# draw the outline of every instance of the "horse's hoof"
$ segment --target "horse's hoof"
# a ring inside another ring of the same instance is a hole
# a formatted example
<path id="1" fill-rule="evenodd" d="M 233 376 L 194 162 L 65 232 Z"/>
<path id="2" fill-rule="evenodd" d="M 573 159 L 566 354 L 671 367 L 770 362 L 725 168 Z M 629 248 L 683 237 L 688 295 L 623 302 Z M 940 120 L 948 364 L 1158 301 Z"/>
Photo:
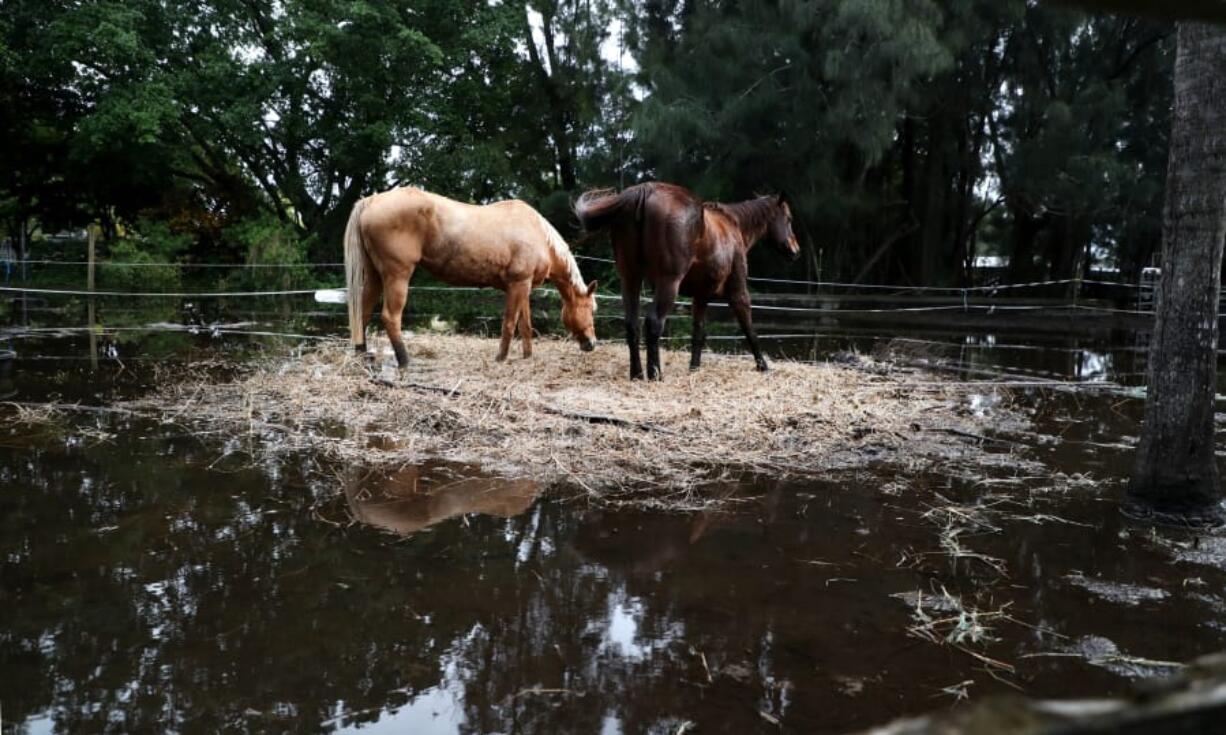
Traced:
<path id="1" fill-rule="evenodd" d="M 500 363 L 505 362 L 507 359 L 507 355 L 503 354 L 500 354 L 496 356 L 495 360 Z"/>
<path id="2" fill-rule="evenodd" d="M 769 366 L 765 360 L 756 363 L 756 367 L 757 371 L 762 372 L 769 372 Z"/>
<path id="3" fill-rule="evenodd" d="M 632 381 L 639 380 L 643 380 L 644 376 L 641 372 L 637 373 L 632 372 L 628 378 Z"/>

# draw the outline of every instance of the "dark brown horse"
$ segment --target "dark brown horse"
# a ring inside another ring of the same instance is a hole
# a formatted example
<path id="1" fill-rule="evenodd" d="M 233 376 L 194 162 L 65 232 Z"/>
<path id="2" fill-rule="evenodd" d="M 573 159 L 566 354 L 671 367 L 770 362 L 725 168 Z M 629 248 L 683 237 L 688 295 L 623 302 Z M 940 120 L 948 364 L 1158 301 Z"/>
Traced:
<path id="1" fill-rule="evenodd" d="M 705 314 L 711 298 L 725 297 L 736 316 L 760 371 L 768 370 L 753 329 L 747 283 L 747 252 L 764 235 L 795 258 L 799 255 L 799 246 L 792 230 L 792 213 L 785 195 L 769 195 L 734 204 L 705 203 L 687 189 L 667 183 L 651 182 L 630 187 L 619 193 L 608 190 L 583 193 L 574 209 L 587 232 L 609 229 L 622 286 L 631 380 L 644 377 L 639 354 L 639 298 L 644 277 L 651 281 L 654 297 L 645 319 L 649 379 L 661 379 L 659 340 L 678 293 L 693 298 L 692 370 L 699 368 L 705 339 Z"/>

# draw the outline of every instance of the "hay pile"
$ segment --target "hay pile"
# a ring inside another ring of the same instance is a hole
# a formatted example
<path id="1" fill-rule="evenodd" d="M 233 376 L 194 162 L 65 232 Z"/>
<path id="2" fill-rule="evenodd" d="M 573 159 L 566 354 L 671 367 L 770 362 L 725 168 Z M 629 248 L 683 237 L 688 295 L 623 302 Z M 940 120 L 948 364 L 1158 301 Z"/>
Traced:
<path id="1" fill-rule="evenodd" d="M 372 371 L 339 342 L 308 351 L 286 361 L 264 363 L 227 382 L 176 383 L 140 406 L 254 437 L 266 452 L 314 450 L 346 462 L 375 467 L 437 459 L 477 464 L 502 475 L 532 477 L 545 486 L 566 486 L 604 496 L 619 490 L 682 493 L 718 477 L 756 471 L 780 475 L 813 475 L 883 464 L 919 471 L 934 462 L 984 453 L 976 439 L 988 422 L 1017 421 L 1017 414 L 998 406 L 990 414 L 974 411 L 968 386 L 863 360 L 847 365 L 774 362 L 770 373 L 757 373 L 747 357 L 708 354 L 701 372 L 688 372 L 688 353 L 664 351 L 664 383 L 629 382 L 624 345 L 603 343 L 594 353 L 583 353 L 572 342 L 538 339 L 532 359 L 518 359 L 518 344 L 507 363 L 494 362 L 495 339 L 424 334 L 409 338 L 410 370 L 403 379 L 385 364 Z M 386 342 L 374 345 L 386 361 Z"/>

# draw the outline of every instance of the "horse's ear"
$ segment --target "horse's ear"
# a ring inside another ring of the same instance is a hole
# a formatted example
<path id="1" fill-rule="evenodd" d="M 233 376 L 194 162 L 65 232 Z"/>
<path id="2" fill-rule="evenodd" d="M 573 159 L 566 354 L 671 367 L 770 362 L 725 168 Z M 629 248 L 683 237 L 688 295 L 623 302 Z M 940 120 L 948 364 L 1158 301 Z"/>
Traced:
<path id="1" fill-rule="evenodd" d="M 781 191 L 777 196 L 777 200 L 780 205 L 785 205 L 791 208 L 791 201 L 790 197 L 786 191 Z"/>
<path id="2" fill-rule="evenodd" d="M 596 293 L 598 282 L 597 280 L 592 280 L 587 286 L 587 293 L 586 295 L 590 296 Z"/>

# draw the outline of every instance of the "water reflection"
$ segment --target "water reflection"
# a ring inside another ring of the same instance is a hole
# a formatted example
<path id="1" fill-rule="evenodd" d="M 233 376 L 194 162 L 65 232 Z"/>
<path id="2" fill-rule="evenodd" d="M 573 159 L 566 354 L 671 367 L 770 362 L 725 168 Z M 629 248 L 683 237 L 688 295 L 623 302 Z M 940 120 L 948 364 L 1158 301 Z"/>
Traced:
<path id="1" fill-rule="evenodd" d="M 409 535 L 447 519 L 474 514 L 508 518 L 524 513 L 538 496 L 539 489 L 535 481 L 528 479 L 509 479 L 485 475 L 476 468 L 456 468 L 436 463 L 403 468 L 391 473 L 363 471 L 352 473 L 344 488 L 349 511 L 353 518 L 363 523 L 402 535 Z"/>
<path id="2" fill-rule="evenodd" d="M 999 626 L 989 654 L 1018 666 L 1013 682 L 1035 696 L 1115 694 L 1127 684 L 1119 673 L 1073 657 L 1023 657 L 1098 636 L 1130 656 L 1181 661 L 1226 645 L 1219 595 L 1226 582 L 1221 562 L 1186 559 L 1126 533 L 1107 488 L 1066 484 L 1060 492 L 1082 494 L 1053 507 L 1064 522 L 998 519 L 1003 531 L 962 538 L 974 550 L 1007 560 L 1009 579 L 987 579 L 983 567 L 950 563 L 924 513 L 935 503 L 1042 499 L 1044 487 L 1016 490 L 1013 466 L 1003 469 L 1002 485 L 963 484 L 917 471 L 792 484 L 760 479 L 719 489 L 740 498 L 727 513 L 670 514 L 538 501 L 532 481 L 501 482 L 467 468 L 433 465 L 373 476 L 329 466 L 305 451 L 254 468 L 217 460 L 223 448 L 180 429 L 126 418 L 89 416 L 42 434 L 0 443 L 0 702 L 6 719 L 31 731 L 556 732 L 674 732 L 687 721 L 703 732 L 777 732 L 772 718 L 799 732 L 840 732 L 944 705 L 943 688 L 971 678 L 973 696 L 1011 689 L 983 672 L 982 661 L 907 635 L 914 608 L 893 595 L 945 590 L 985 609 L 1011 603 L 1010 614 L 1068 637 L 1058 645 L 1030 628 Z M 1064 442 L 1031 449 L 1063 473 L 1113 478 L 1138 419 L 1139 404 L 1084 396 L 1044 396 L 1034 421 Z M 94 395 L 78 373 L 37 378 L 20 375 L 21 400 L 44 400 L 50 391 Z M 1132 606 L 1094 592 L 1104 584 L 1163 589 Z M 1018 503 L 1003 506 L 1023 517 L 1037 511 Z M 1180 552 L 1202 553 L 1208 541 Z M 1070 583 L 1077 573 L 1093 585 Z"/>
<path id="3" fill-rule="evenodd" d="M 5 343 L 0 342 L 0 401 L 8 400 L 17 395 L 17 388 L 12 376 L 14 357 L 13 353 L 6 351 Z"/>
<path id="4" fill-rule="evenodd" d="M 101 731 L 261 729 L 444 732 L 669 732 L 690 720 L 705 730 L 770 731 L 772 717 L 802 731 L 841 731 L 928 709 L 943 686 L 975 678 L 977 693 L 1005 688 L 977 670 L 977 661 L 907 637 L 910 609 L 890 596 L 940 585 L 971 600 L 983 581 L 965 570 L 952 576 L 942 557 L 913 566 L 938 543 L 919 515 L 874 490 L 881 482 L 728 485 L 757 499 L 733 513 L 667 514 L 539 502 L 532 482 L 502 482 L 438 465 L 349 480 L 338 498 L 328 471 L 307 473 L 301 456 L 271 469 L 209 470 L 220 450 L 137 421 L 116 425 L 113 443 L 53 441 L 0 448 L 0 668 L 5 715 L 36 730 Z M 1174 579 L 1170 598 L 1121 607 L 1066 582 L 1070 575 L 1091 568 L 1111 581 L 1139 583 L 1167 571 L 1167 558 L 1118 553 L 1119 528 L 1101 528 L 1102 547 L 1081 544 L 1085 527 L 1017 524 L 1006 537 L 975 539 L 977 549 L 1010 559 L 1014 584 L 992 591 L 994 605 L 1013 595 L 1015 615 L 1072 636 L 1103 635 L 1135 655 L 1181 661 L 1220 644 L 1226 633 L 1206 624 L 1213 610 L 1188 598 Z M 1111 693 L 1123 685 L 1113 672 L 1061 658 L 1038 658 L 1018 680 L 1030 693 Z M 1005 630 L 994 654 L 1011 660 L 1042 645 L 1029 629 Z M 1161 632 L 1142 622 L 1168 603 Z M 1086 522 L 1098 513 L 1093 506 L 1061 513 Z M 1084 616 L 1086 605 L 1110 605 L 1110 616 Z M 1206 584 L 1221 584 L 1221 573 L 1197 570 Z M 348 512 L 368 525 L 334 524 Z"/>

